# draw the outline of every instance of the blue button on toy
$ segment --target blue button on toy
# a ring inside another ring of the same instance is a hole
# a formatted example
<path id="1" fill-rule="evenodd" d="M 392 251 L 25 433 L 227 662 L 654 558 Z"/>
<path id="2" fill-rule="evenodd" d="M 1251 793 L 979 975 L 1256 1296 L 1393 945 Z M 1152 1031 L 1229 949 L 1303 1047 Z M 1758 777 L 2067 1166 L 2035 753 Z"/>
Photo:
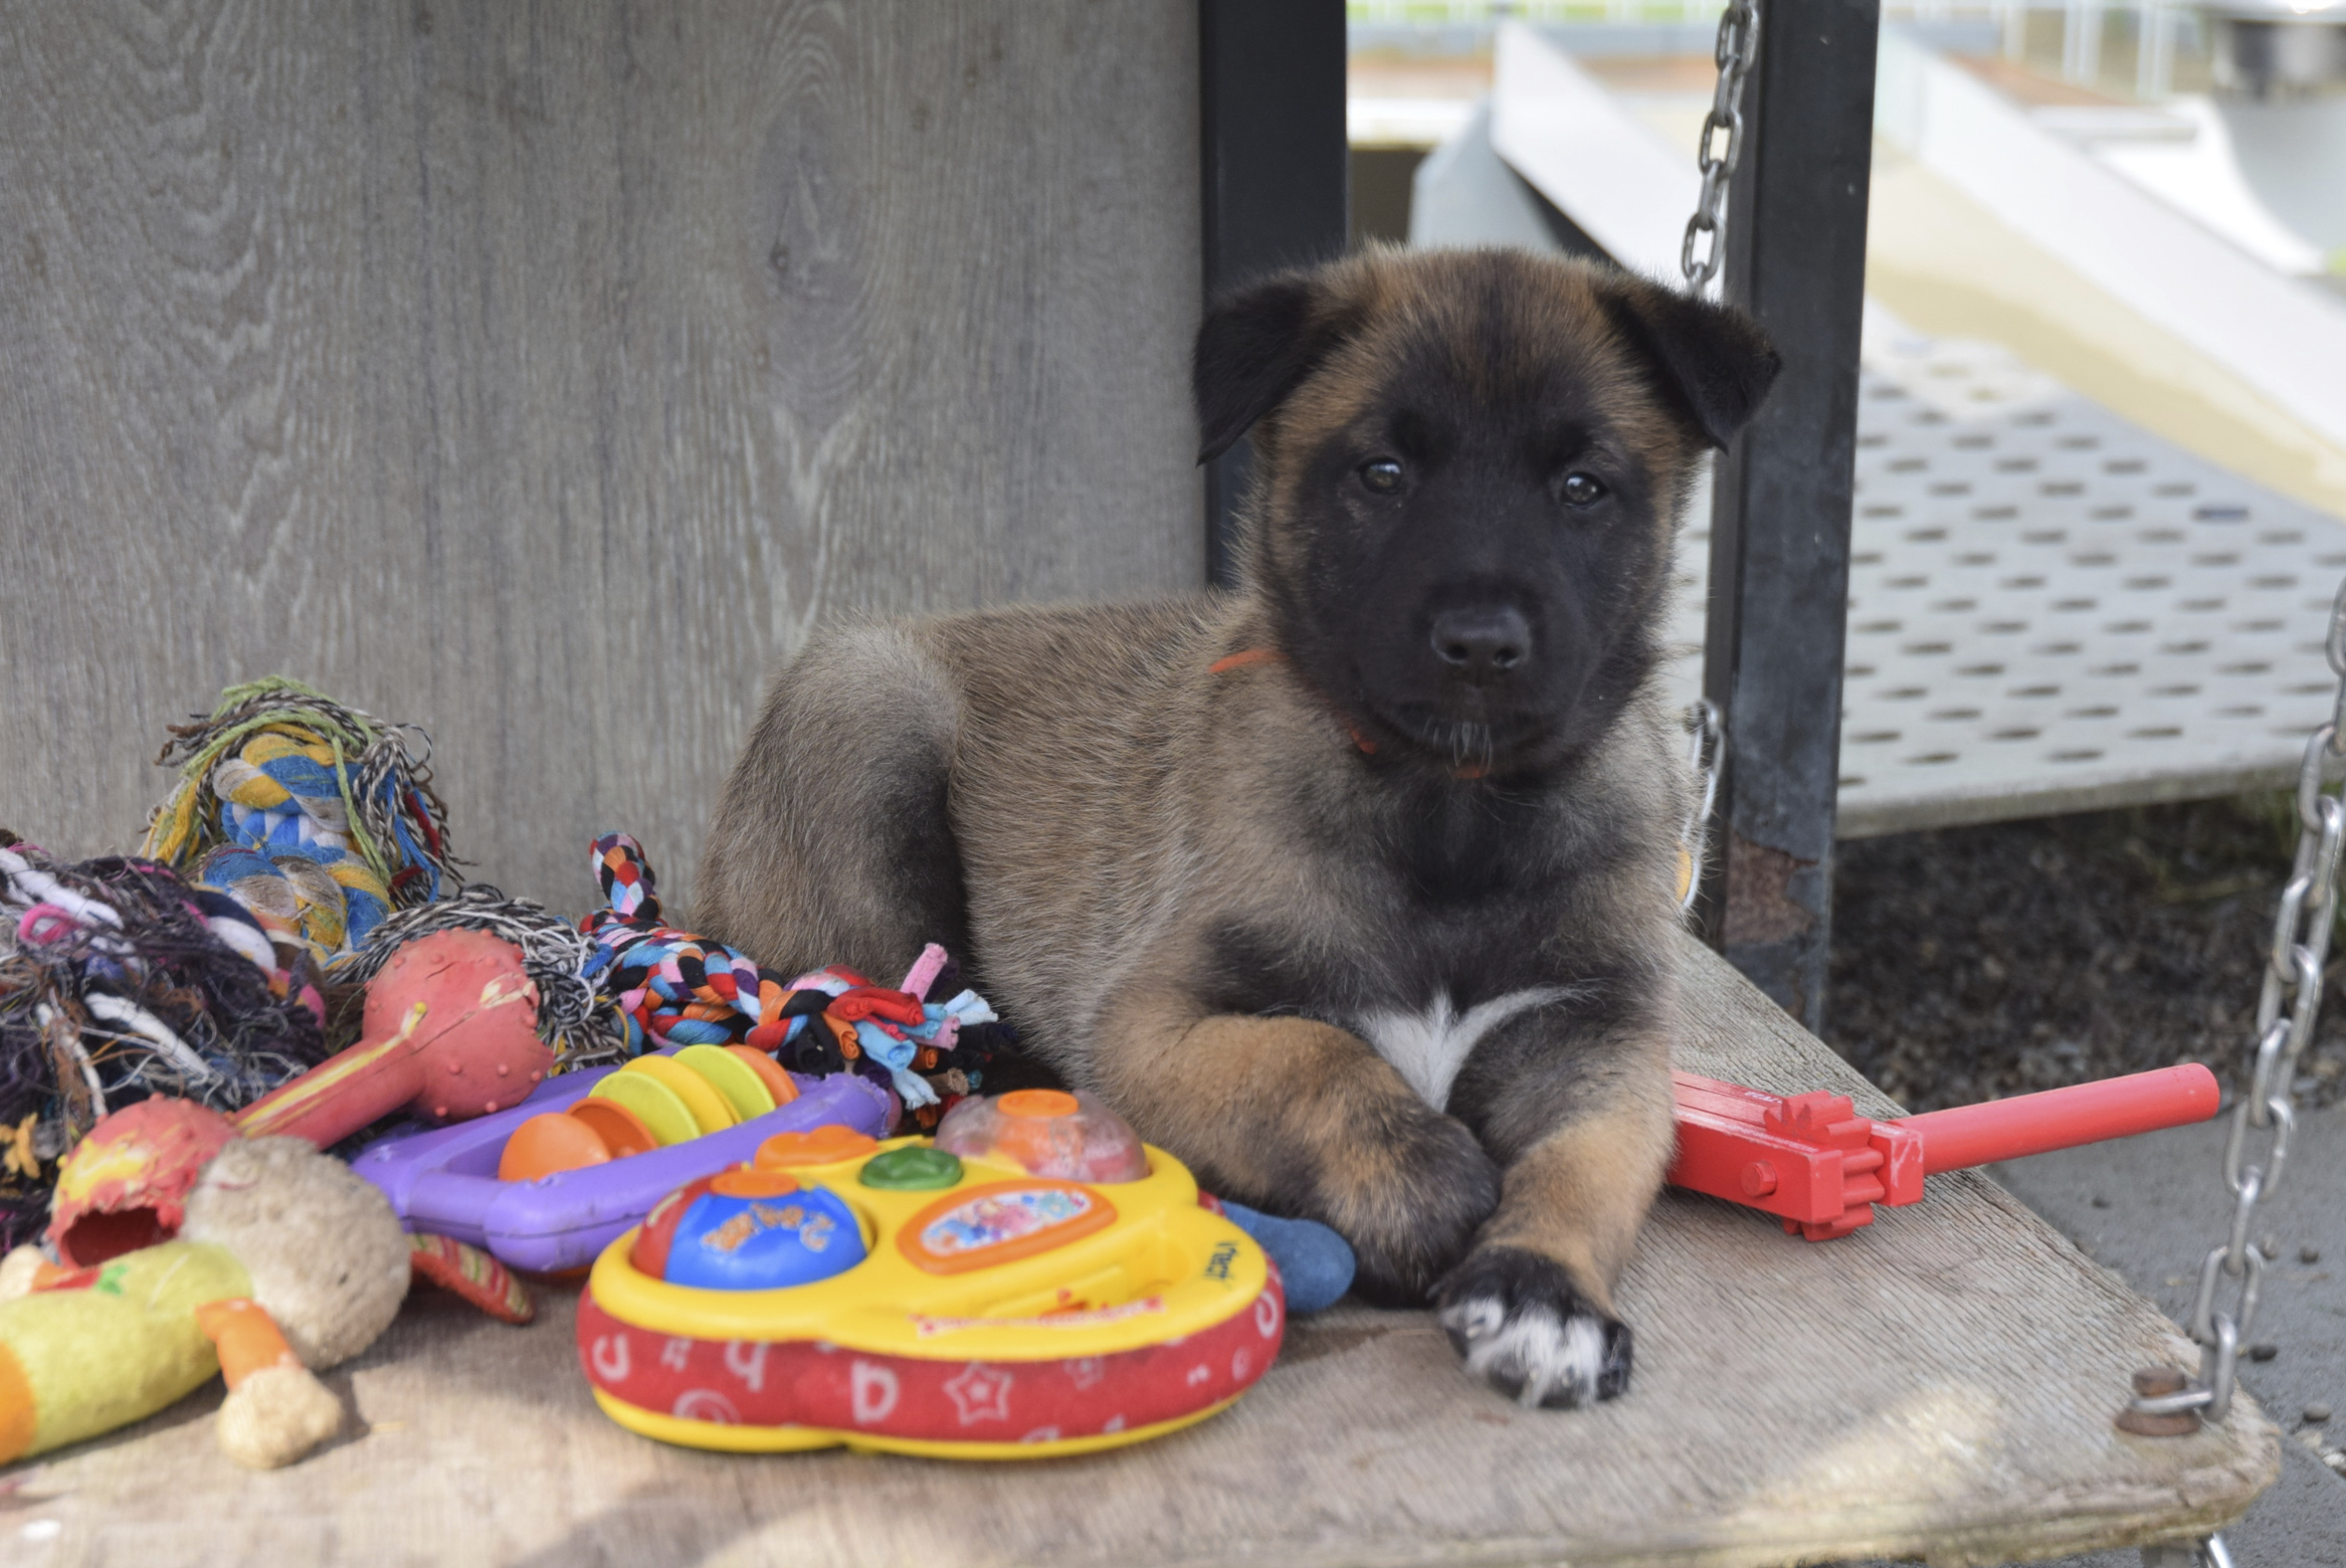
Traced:
<path id="1" fill-rule="evenodd" d="M 719 1175 L 684 1207 L 669 1235 L 661 1277 L 673 1284 L 706 1289 L 757 1290 L 797 1286 L 830 1278 L 865 1260 L 866 1251 L 856 1215 L 842 1199 L 822 1187 L 803 1188 L 788 1176 L 745 1168 Z"/>

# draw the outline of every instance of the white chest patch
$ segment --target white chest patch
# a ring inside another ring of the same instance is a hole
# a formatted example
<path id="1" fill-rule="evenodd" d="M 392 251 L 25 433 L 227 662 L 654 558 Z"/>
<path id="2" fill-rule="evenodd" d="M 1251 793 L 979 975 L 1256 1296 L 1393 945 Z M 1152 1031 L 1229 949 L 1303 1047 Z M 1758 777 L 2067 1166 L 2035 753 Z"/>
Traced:
<path id="1" fill-rule="evenodd" d="M 1523 1012 L 1567 997 L 1571 987 L 1531 987 L 1481 1002 L 1460 1014 L 1445 992 L 1424 1012 L 1413 1013 L 1388 1012 L 1365 1014 L 1357 1021 L 1357 1030 L 1434 1109 L 1443 1110 L 1456 1074 L 1480 1037 Z"/>

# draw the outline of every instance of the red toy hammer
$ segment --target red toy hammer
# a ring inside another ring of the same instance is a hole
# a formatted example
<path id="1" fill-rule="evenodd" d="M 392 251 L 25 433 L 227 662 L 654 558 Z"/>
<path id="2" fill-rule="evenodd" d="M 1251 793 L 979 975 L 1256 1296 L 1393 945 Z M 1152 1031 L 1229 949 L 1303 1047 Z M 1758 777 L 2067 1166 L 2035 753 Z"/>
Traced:
<path id="1" fill-rule="evenodd" d="M 1678 1151 L 1668 1182 L 1778 1215 L 1786 1229 L 1816 1241 L 1843 1236 L 1872 1222 L 1874 1204 L 1904 1205 L 1921 1200 L 1927 1175 L 2206 1120 L 2219 1109 L 2219 1088 L 2207 1067 L 2194 1063 L 1881 1122 L 1856 1115 L 1850 1098 L 1821 1091 L 1785 1096 L 1675 1072 Z"/>

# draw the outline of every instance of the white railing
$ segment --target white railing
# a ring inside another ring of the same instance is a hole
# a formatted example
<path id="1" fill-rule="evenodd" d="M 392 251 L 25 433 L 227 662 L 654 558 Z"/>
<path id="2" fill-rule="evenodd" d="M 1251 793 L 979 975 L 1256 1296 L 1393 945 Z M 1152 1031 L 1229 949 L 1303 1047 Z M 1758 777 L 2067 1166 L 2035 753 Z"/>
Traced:
<path id="1" fill-rule="evenodd" d="M 2025 56 L 2029 13 L 2056 12 L 2063 17 L 2061 75 L 2074 84 L 2093 84 L 2100 79 L 2102 45 L 2111 17 L 2132 17 L 2140 44 L 2136 53 L 2136 94 L 2144 99 L 2165 98 L 2171 90 L 2177 32 L 2188 10 L 2167 0 L 1883 0 L 1884 19 L 1926 23 L 1992 22 L 2000 30 L 2003 57 L 2017 62 Z M 1648 24 L 1710 22 L 1724 8 L 1719 0 L 1348 0 L 1348 21 L 1365 26 L 1481 29 L 1509 19 L 1555 24 L 1587 23 Z"/>

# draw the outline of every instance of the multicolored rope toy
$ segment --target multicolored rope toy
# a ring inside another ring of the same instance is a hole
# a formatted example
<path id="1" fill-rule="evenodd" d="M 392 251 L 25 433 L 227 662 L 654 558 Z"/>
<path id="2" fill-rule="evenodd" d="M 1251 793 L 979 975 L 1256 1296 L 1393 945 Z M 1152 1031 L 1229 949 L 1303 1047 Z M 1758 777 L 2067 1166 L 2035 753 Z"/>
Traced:
<path id="1" fill-rule="evenodd" d="M 188 883 L 156 862 L 114 857 L 68 864 L 0 833 L 0 1248 L 31 1236 L 44 1224 L 54 1164 L 109 1111 L 158 1094 L 188 1098 L 223 1111 L 238 1108 L 326 1058 L 324 1003 L 304 956 L 284 969 L 260 924 L 230 896 Z"/>
<path id="2" fill-rule="evenodd" d="M 631 1055 L 665 1045 L 740 1043 L 778 1055 L 785 1066 L 808 1074 L 852 1070 L 893 1090 L 918 1125 L 930 1126 L 949 1100 L 975 1088 L 976 1072 L 945 1064 L 967 1030 L 998 1024 L 995 1012 L 974 991 L 962 989 L 938 1003 L 924 998 L 945 989 L 950 961 L 943 948 L 929 944 L 899 988 L 883 988 L 839 966 L 787 980 L 726 945 L 663 924 L 654 875 L 640 844 L 628 834 L 611 833 L 595 840 L 592 863 L 608 906 L 587 917 L 580 926 L 602 955 L 589 972 L 627 1023 Z"/>
<path id="3" fill-rule="evenodd" d="M 320 959 L 361 946 L 386 914 L 441 897 L 443 883 L 462 885 L 448 848 L 445 810 L 430 787 L 428 758 L 410 752 L 403 731 L 289 678 L 276 677 L 227 689 L 209 718 L 176 727 L 157 762 L 181 765 L 182 780 L 150 821 L 141 853 L 232 892 L 256 913 L 274 939 L 306 946 Z"/>

